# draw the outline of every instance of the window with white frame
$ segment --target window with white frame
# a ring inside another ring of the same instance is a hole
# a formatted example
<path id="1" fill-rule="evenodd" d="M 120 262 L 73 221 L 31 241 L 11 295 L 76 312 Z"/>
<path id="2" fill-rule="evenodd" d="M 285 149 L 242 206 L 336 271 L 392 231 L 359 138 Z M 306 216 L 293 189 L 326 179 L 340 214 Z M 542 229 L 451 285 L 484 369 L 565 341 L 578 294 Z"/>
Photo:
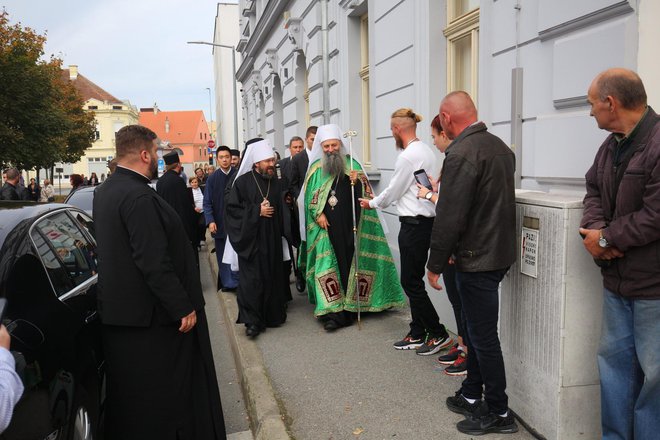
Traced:
<path id="1" fill-rule="evenodd" d="M 362 146 L 363 151 L 362 155 L 364 164 L 367 168 L 371 166 L 370 149 L 370 110 L 369 87 L 369 78 L 370 74 L 369 65 L 369 35 L 368 14 L 364 14 L 360 19 L 361 61 L 359 75 L 361 79 L 361 92 L 362 98 L 361 102 L 362 108 Z"/>
<path id="2" fill-rule="evenodd" d="M 474 101 L 477 102 L 478 78 L 478 54 L 479 20 L 479 0 L 447 0 L 447 8 L 448 24 L 443 32 L 447 42 L 447 92 L 463 90 L 470 94 Z"/>

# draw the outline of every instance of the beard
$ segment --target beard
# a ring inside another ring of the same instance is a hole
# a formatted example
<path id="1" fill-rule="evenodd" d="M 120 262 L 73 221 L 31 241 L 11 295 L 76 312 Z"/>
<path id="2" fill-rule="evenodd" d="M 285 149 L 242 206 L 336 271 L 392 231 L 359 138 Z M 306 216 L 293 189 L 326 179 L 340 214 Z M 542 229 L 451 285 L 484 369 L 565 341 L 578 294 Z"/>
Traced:
<path id="1" fill-rule="evenodd" d="M 399 150 L 403 150 L 403 143 L 401 138 L 396 136 L 394 136 L 396 148 Z"/>
<path id="2" fill-rule="evenodd" d="M 257 166 L 257 170 L 256 170 L 260 175 L 266 179 L 271 179 L 274 177 L 275 173 L 275 167 L 273 166 Z"/>
<path id="3" fill-rule="evenodd" d="M 324 154 L 322 160 L 322 165 L 324 172 L 332 176 L 333 177 L 337 177 L 345 173 L 345 165 L 344 160 L 342 156 L 339 152 L 331 152 Z"/>
<path id="4" fill-rule="evenodd" d="M 158 176 L 158 165 L 157 158 L 155 157 L 151 157 L 151 160 L 148 171 L 149 175 L 147 177 L 151 179 L 152 180 L 157 178 Z"/>

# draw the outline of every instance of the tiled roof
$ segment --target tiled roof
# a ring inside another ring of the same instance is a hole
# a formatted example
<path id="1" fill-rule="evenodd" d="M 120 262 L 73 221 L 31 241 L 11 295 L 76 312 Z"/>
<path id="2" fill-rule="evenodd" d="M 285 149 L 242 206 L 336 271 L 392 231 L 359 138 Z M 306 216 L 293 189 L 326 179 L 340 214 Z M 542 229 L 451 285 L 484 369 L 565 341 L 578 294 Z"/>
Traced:
<path id="1" fill-rule="evenodd" d="M 85 100 L 86 101 L 90 99 L 96 99 L 100 101 L 106 101 L 110 103 L 123 103 L 121 101 L 88 79 L 84 76 L 80 74 L 77 75 L 76 79 L 70 80 L 70 73 L 69 69 L 62 69 L 61 74 L 64 81 L 71 81 L 76 88 Z"/>
<path id="2" fill-rule="evenodd" d="M 140 111 L 139 120 L 140 125 L 146 126 L 155 132 L 162 141 L 168 142 L 174 145 L 179 144 L 205 144 L 210 138 L 208 134 L 208 128 L 202 110 L 186 111 L 162 111 L 158 110 L 157 113 L 150 111 Z M 199 132 L 207 134 L 206 138 L 200 139 Z M 169 131 L 166 133 L 166 119 L 169 123 Z"/>

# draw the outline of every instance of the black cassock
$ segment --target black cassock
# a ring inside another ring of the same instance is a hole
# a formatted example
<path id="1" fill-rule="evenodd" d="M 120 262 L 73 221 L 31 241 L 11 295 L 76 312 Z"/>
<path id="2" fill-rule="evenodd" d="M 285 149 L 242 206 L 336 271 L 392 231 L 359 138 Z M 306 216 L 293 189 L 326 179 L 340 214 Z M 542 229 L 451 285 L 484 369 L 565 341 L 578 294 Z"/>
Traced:
<path id="1" fill-rule="evenodd" d="M 107 370 L 107 396 L 105 414 L 105 438 L 109 440 L 166 439 L 204 439 L 213 440 L 226 438 L 224 423 L 198 269 L 191 246 L 178 214 L 147 185 L 148 178 L 127 169 L 120 167 L 96 190 L 93 211 L 99 255 L 98 307 L 103 326 L 103 339 Z M 196 310 L 197 324 L 189 333 L 178 332 L 181 318 Z"/>
<path id="2" fill-rule="evenodd" d="M 238 256 L 239 266 L 239 285 L 237 293 L 239 312 L 237 323 L 256 325 L 262 328 L 278 326 L 286 321 L 286 304 L 291 295 L 287 275 L 283 271 L 282 230 L 283 221 L 282 216 L 283 211 L 281 195 L 283 188 L 278 178 L 266 179 L 256 172 L 252 171 L 238 177 L 229 191 L 226 201 L 225 226 L 229 239 Z M 269 218 L 260 216 L 261 204 L 265 196 L 274 208 L 274 215 Z"/>
<path id="3" fill-rule="evenodd" d="M 156 187 L 157 193 L 166 201 L 171 205 L 181 218 L 186 233 L 196 250 L 199 243 L 199 239 L 197 231 L 198 217 L 194 207 L 194 200 L 183 179 L 173 169 L 163 174 L 158 180 Z"/>

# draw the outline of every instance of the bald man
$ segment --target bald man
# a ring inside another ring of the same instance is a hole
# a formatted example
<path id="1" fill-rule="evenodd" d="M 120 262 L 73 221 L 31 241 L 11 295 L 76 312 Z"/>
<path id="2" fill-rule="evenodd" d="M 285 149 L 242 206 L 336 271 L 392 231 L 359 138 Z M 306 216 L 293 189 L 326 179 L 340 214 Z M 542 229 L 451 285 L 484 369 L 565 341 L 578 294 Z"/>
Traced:
<path id="1" fill-rule="evenodd" d="M 456 280 L 467 330 L 465 340 L 468 349 L 467 376 L 457 394 L 446 399 L 449 410 L 469 416 L 457 424 L 457 430 L 474 436 L 489 433 L 512 433 L 518 430 L 513 416 L 508 409 L 504 363 L 497 330 L 499 305 L 498 286 L 516 257 L 514 168 L 515 156 L 508 146 L 497 137 L 489 133 L 485 124 L 478 121 L 476 107 L 466 92 L 453 92 L 445 97 L 440 106 L 439 117 L 443 129 L 452 142 L 447 149 L 441 174 L 442 178 L 432 232 L 427 276 L 431 285 L 439 290 L 438 278 L 452 257 L 455 262 Z"/>
<path id="2" fill-rule="evenodd" d="M 660 361 L 658 354 L 658 339 L 660 331 L 660 117 L 647 104 L 647 96 L 641 79 L 634 71 L 617 68 L 601 72 L 591 83 L 587 95 L 591 110 L 599 128 L 610 132 L 597 153 L 593 164 L 585 176 L 587 193 L 584 200 L 584 212 L 580 229 L 585 247 L 601 268 L 604 286 L 603 323 L 598 358 L 600 376 L 602 433 L 604 439 L 646 439 L 657 438 L 660 427 Z"/>

